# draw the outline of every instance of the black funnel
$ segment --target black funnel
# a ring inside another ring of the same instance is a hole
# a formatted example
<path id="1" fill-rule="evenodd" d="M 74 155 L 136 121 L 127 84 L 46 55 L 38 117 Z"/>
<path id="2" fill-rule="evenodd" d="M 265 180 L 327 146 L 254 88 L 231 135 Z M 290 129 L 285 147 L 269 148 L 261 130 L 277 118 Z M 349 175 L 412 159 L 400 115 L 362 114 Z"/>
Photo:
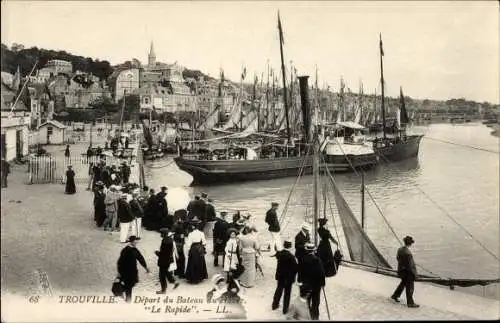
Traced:
<path id="1" fill-rule="evenodd" d="M 311 127 L 311 110 L 309 97 L 308 78 L 310 76 L 298 76 L 299 81 L 301 102 L 303 121 L 303 125 L 304 137 L 306 142 L 310 142 L 312 138 Z"/>

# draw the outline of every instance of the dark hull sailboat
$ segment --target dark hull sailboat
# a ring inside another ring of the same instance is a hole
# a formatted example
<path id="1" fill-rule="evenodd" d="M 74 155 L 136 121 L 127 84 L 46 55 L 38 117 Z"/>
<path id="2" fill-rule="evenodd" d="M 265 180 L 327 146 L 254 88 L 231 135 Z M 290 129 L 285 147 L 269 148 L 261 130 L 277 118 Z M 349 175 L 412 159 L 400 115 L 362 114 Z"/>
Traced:
<path id="1" fill-rule="evenodd" d="M 419 152 L 419 146 L 423 135 L 410 135 L 390 139 L 385 141 L 385 143 L 383 139 L 377 139 L 373 141 L 376 154 L 385 160 L 396 162 L 411 158 L 417 157 Z"/>
<path id="2" fill-rule="evenodd" d="M 384 55 L 382 39 L 380 34 L 380 58 L 381 80 L 381 87 L 382 91 L 381 96 L 381 103 L 382 121 L 381 126 L 383 134 L 383 138 L 377 138 L 373 140 L 374 149 L 376 154 L 383 159 L 383 162 L 391 161 L 395 162 L 418 156 L 420 142 L 423 136 L 421 135 L 406 135 L 406 127 L 409 122 L 408 114 L 405 105 L 405 101 L 402 89 L 400 87 L 400 105 L 398 114 L 392 122 L 393 126 L 391 126 L 393 135 L 390 137 L 386 137 L 389 118 L 386 118 L 385 111 L 384 81 L 383 70 L 383 57 Z M 382 125 L 386 125 L 386 127 L 382 127 Z"/>
<path id="3" fill-rule="evenodd" d="M 307 158 L 304 162 L 304 156 L 292 157 L 249 160 L 199 160 L 180 157 L 173 158 L 180 169 L 190 174 L 193 178 L 192 184 L 213 184 L 272 179 L 297 176 L 302 167 L 304 174 L 312 174 L 312 158 Z M 352 171 L 351 163 L 354 168 L 369 168 L 375 165 L 377 161 L 373 154 L 368 156 L 340 156 L 333 158 L 330 155 L 327 166 L 330 171 L 339 172 L 343 172 Z"/>
<path id="4" fill-rule="evenodd" d="M 296 176 L 302 168 L 305 174 L 312 174 L 312 158 L 303 158 L 300 153 L 280 158 L 268 158 L 243 160 L 233 159 L 211 160 L 207 159 L 201 160 L 187 158 L 180 156 L 174 159 L 178 167 L 193 176 L 193 184 L 211 184 L 271 179 Z M 359 168 L 369 168 L 377 163 L 376 153 L 371 149 L 365 152 L 356 154 L 324 154 L 328 163 L 326 167 L 335 172 L 348 171 Z M 278 14 L 278 24 L 282 70 L 284 111 L 284 119 L 286 123 L 286 130 L 287 142 L 291 143 L 291 133 L 287 97 L 287 89 L 283 54 L 281 22 Z M 311 110 L 306 86 L 301 85 L 300 89 L 304 128 L 308 130 L 311 123 Z M 305 131 L 305 141 L 309 142 L 309 133 Z M 246 133 L 246 129 L 240 133 Z"/>

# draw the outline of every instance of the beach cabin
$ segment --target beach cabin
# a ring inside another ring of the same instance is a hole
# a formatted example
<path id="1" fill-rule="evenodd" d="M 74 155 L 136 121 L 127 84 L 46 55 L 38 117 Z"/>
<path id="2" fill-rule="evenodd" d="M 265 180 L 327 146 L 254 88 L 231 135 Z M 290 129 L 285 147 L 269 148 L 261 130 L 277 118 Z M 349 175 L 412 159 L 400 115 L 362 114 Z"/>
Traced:
<path id="1" fill-rule="evenodd" d="M 66 126 L 59 122 L 55 120 L 49 120 L 42 124 L 38 127 L 39 139 L 39 143 L 44 144 L 64 144 L 66 139 Z"/>

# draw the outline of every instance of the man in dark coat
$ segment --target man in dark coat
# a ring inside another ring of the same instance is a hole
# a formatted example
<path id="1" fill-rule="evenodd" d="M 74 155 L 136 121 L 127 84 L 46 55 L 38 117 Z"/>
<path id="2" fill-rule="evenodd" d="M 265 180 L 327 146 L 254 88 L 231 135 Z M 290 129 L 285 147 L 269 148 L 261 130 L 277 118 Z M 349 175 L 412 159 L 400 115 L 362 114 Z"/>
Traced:
<path id="1" fill-rule="evenodd" d="M 157 229 L 155 221 L 157 212 L 157 203 L 155 191 L 154 189 L 150 189 L 149 192 L 149 197 L 148 195 L 146 206 L 144 210 L 145 211 L 145 215 L 143 221 L 143 226 L 148 230 L 155 230 Z"/>
<path id="2" fill-rule="evenodd" d="M 187 234 L 187 215 L 184 214 L 180 215 L 178 210 L 174 213 L 176 221 L 174 223 L 172 230 L 174 233 L 174 237 L 173 237 L 177 251 L 177 268 L 174 272 L 175 275 L 180 278 L 184 278 L 184 272 L 186 259 L 185 257 L 184 250 L 185 238 Z"/>
<path id="3" fill-rule="evenodd" d="M 319 319 L 319 314 L 320 296 L 321 288 L 324 287 L 326 275 L 320 258 L 315 255 L 315 246 L 311 243 L 305 243 L 305 249 L 306 253 L 298 263 L 298 282 L 310 289 L 311 293 L 310 304 L 311 317 L 314 321 Z"/>
<path id="4" fill-rule="evenodd" d="M 102 181 L 108 189 L 110 187 L 112 183 L 110 169 L 109 167 L 102 167 L 101 175 Z"/>
<path id="5" fill-rule="evenodd" d="M 103 225 L 104 221 L 106 218 L 106 210 L 105 199 L 106 195 L 104 192 L 104 184 L 101 182 L 97 182 L 96 185 L 96 189 L 94 193 L 94 220 L 97 226 L 97 227 L 101 227 Z"/>
<path id="6" fill-rule="evenodd" d="M 275 291 L 273 299 L 272 308 L 274 310 L 278 308 L 280 300 L 284 290 L 283 309 L 283 314 L 287 314 L 289 306 L 292 286 L 295 281 L 298 268 L 297 262 L 294 256 L 290 251 L 292 245 L 290 241 L 284 241 L 284 248 L 276 253 L 277 263 L 275 278 L 277 281 L 277 287 Z"/>
<path id="7" fill-rule="evenodd" d="M 133 215 L 129 204 L 127 201 L 127 194 L 123 193 L 120 198 L 117 202 L 118 208 L 118 217 L 120 225 L 120 240 L 122 243 L 126 243 L 131 223 L 134 219 L 134 215 Z"/>
<path id="8" fill-rule="evenodd" d="M 10 172 L 10 164 L 6 161 L 4 156 L 2 156 L 1 165 L 1 186 L 2 188 L 7 187 L 7 179 L 8 175 Z"/>
<path id="9" fill-rule="evenodd" d="M 104 169 L 104 165 L 101 161 L 101 163 L 96 163 L 93 167 L 92 171 L 93 175 L 93 179 L 92 190 L 93 192 L 95 189 L 95 184 L 100 181 L 104 182 L 102 175 L 103 169 Z"/>
<path id="10" fill-rule="evenodd" d="M 189 203 L 188 208 L 189 213 L 188 216 L 191 221 L 194 217 L 196 217 L 201 221 L 203 222 L 203 220 L 205 217 L 205 211 L 206 205 L 205 201 L 200 198 L 200 196 L 195 196 L 195 200 Z"/>
<path id="11" fill-rule="evenodd" d="M 162 189 L 161 190 L 157 195 L 157 215 L 156 213 L 157 220 L 160 226 L 160 228 L 165 227 L 171 229 L 173 225 L 173 215 L 169 215 L 168 205 L 166 199 L 166 198 L 168 194 L 168 188 L 164 186 L 160 188 Z"/>
<path id="12" fill-rule="evenodd" d="M 216 218 L 216 222 L 213 229 L 214 262 L 214 266 L 217 267 L 220 254 L 224 257 L 224 256 L 225 252 L 224 251 L 226 244 L 229 238 L 228 233 L 229 225 L 226 219 L 227 212 L 222 211 L 219 218 Z M 224 258 L 223 259 L 224 264 Z"/>
<path id="13" fill-rule="evenodd" d="M 123 183 L 125 183 L 125 184 L 129 182 L 129 179 L 131 172 L 130 166 L 125 162 L 123 162 L 120 168 L 120 170 L 121 178 L 123 179 Z"/>
<path id="14" fill-rule="evenodd" d="M 137 260 L 145 269 L 147 274 L 150 272 L 143 256 L 140 252 L 136 247 L 136 241 L 140 239 L 134 236 L 130 236 L 130 238 L 126 241 L 130 244 L 123 248 L 120 254 L 117 264 L 118 275 L 124 284 L 125 293 L 126 297 L 125 300 L 130 303 L 132 295 L 132 290 L 136 283 L 139 281 L 138 277 Z"/>
<path id="15" fill-rule="evenodd" d="M 406 236 L 403 240 L 405 245 L 399 248 L 397 252 L 398 270 L 398 275 L 401 279 L 401 281 L 391 297 L 395 301 L 399 303 L 399 298 L 405 288 L 406 290 L 406 294 L 407 306 L 411 308 L 417 308 L 420 306 L 414 302 L 413 297 L 414 288 L 414 284 L 417 274 L 416 265 L 413 258 L 412 254 L 409 248 L 416 241 L 410 236 Z"/>
<path id="16" fill-rule="evenodd" d="M 175 246 L 174 241 L 172 237 L 173 233 L 166 228 L 162 228 L 160 231 L 163 238 L 160 246 L 160 250 L 155 252 L 158 257 L 159 275 L 161 290 L 156 292 L 156 294 L 165 294 L 167 287 L 167 279 L 170 284 L 174 284 L 174 290 L 178 287 L 179 283 L 175 281 L 173 274 L 173 270 L 169 270 L 170 264 L 175 263 L 174 254 L 174 250 Z"/>
<path id="17" fill-rule="evenodd" d="M 93 156 L 93 152 L 92 147 L 90 144 L 89 146 L 86 153 L 87 158 L 87 162 L 89 162 L 91 157 Z"/>
<path id="18" fill-rule="evenodd" d="M 268 225 L 268 230 L 271 234 L 272 238 L 272 243 L 274 247 L 274 250 L 277 251 L 281 250 L 282 246 L 280 235 L 280 225 L 276 211 L 277 211 L 279 204 L 275 202 L 274 201 L 271 205 L 271 209 L 268 210 L 266 214 L 265 221 Z"/>
<path id="19" fill-rule="evenodd" d="M 309 242 L 310 242 L 309 225 L 308 223 L 304 222 L 302 225 L 301 231 L 295 236 L 295 256 L 300 264 L 302 258 L 306 253 L 305 248 L 305 244 Z"/>
<path id="20" fill-rule="evenodd" d="M 205 214 L 205 218 L 207 222 L 215 221 L 216 219 L 216 214 L 214 205 L 211 203 L 214 202 L 210 199 L 208 199 L 208 203 L 206 205 Z"/>

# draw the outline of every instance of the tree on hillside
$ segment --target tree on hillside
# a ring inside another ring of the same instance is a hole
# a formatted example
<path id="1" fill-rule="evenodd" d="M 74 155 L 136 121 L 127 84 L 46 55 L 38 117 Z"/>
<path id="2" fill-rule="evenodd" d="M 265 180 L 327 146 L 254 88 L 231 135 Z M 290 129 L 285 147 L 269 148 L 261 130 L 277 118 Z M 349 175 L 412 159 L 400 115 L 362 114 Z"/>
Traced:
<path id="1" fill-rule="evenodd" d="M 79 70 L 84 72 L 91 73 L 101 79 L 106 79 L 114 71 L 108 61 L 95 61 L 89 57 L 77 56 L 65 51 L 58 51 L 42 49 L 36 47 L 32 47 L 27 49 L 18 44 L 10 50 L 6 45 L 2 44 L 1 46 L 2 64 L 2 70 L 14 74 L 19 66 L 22 75 L 27 75 L 33 67 L 36 61 L 38 60 L 37 69 L 44 67 L 48 61 L 56 59 L 72 62 L 74 71 Z"/>

